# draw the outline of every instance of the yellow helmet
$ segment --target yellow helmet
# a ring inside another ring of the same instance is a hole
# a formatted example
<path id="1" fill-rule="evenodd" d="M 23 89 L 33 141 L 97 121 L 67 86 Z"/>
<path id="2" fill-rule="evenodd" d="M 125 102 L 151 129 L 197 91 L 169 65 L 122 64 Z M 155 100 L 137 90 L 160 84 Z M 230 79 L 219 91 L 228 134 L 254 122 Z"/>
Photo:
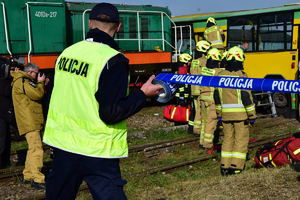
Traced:
<path id="1" fill-rule="evenodd" d="M 191 61 L 192 57 L 188 54 L 186 53 L 184 53 L 180 55 L 179 60 L 180 62 L 187 63 L 190 61 Z"/>
<path id="2" fill-rule="evenodd" d="M 222 59 L 220 60 L 226 59 L 227 55 L 228 55 L 228 51 L 225 51 L 222 55 Z"/>
<path id="3" fill-rule="evenodd" d="M 217 48 L 213 48 L 209 50 L 206 57 L 208 59 L 212 58 L 210 59 L 217 61 L 221 61 L 222 56 L 220 52 Z"/>
<path id="4" fill-rule="evenodd" d="M 205 40 L 202 40 L 198 42 L 197 41 L 196 48 L 198 51 L 206 53 L 210 47 L 211 46 L 210 43 Z"/>
<path id="5" fill-rule="evenodd" d="M 226 60 L 229 61 L 234 60 L 242 62 L 246 59 L 245 58 L 243 50 L 237 46 L 233 46 L 235 47 L 230 48 L 228 52 L 228 54 Z"/>
<path id="6" fill-rule="evenodd" d="M 210 17 L 208 18 L 206 23 L 210 22 L 216 25 L 217 25 L 216 20 L 214 18 Z"/>

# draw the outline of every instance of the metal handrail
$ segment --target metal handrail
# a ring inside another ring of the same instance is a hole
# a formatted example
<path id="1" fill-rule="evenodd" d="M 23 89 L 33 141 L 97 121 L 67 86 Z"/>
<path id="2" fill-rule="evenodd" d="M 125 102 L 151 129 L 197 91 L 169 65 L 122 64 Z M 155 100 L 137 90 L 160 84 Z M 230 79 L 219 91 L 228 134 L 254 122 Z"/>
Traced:
<path id="1" fill-rule="evenodd" d="M 190 35 L 189 33 L 190 39 L 189 38 L 190 44 L 190 55 L 192 52 L 192 40 L 191 35 L 192 37 L 191 32 L 192 32 L 191 28 L 191 25 L 186 25 L 182 26 L 178 26 L 172 27 L 176 30 L 173 32 L 177 33 L 177 28 L 180 28 L 180 34 L 181 42 L 180 46 L 178 50 L 178 51 L 180 55 L 182 45 L 183 43 L 183 41 L 182 28 L 187 27 L 188 27 L 190 31 L 189 30 Z M 177 46 L 177 41 L 176 44 Z M 177 57 L 177 52 L 176 55 Z M 175 39 L 177 39 L 176 37 Z"/>
<path id="2" fill-rule="evenodd" d="M 7 50 L 10 55 L 12 55 L 12 54 L 9 48 L 8 33 L 7 28 L 6 17 L 5 12 L 6 14 L 5 9 L 5 5 L 2 1 L 1 3 L 3 8 L 3 14 L 4 24 L 5 32 L 6 42 Z"/>
<path id="3" fill-rule="evenodd" d="M 137 18 L 138 30 L 137 29 L 138 34 L 138 38 L 136 39 L 114 39 L 117 41 L 127 40 L 128 41 L 132 40 L 133 41 L 138 41 L 139 49 L 140 52 L 141 50 L 141 41 L 150 40 L 152 41 L 157 40 L 161 40 L 163 45 L 163 52 L 165 49 L 165 43 L 166 43 L 172 48 L 175 50 L 175 54 L 177 55 L 177 35 L 175 32 L 175 46 L 173 46 L 168 42 L 165 40 L 164 35 L 163 16 L 165 15 L 170 20 L 172 24 L 176 27 L 176 25 L 172 20 L 165 12 L 155 11 L 143 11 L 125 10 L 119 10 L 119 12 L 127 13 L 130 12 L 134 12 L 137 14 Z M 159 13 L 161 14 L 162 32 L 162 39 L 141 39 L 140 36 L 141 32 L 140 34 L 139 14 L 141 13 Z M 83 13 L 82 18 L 83 34 L 83 38 L 85 41 L 85 16 L 84 18 L 85 13 L 91 11 L 91 9 L 86 9 Z"/>

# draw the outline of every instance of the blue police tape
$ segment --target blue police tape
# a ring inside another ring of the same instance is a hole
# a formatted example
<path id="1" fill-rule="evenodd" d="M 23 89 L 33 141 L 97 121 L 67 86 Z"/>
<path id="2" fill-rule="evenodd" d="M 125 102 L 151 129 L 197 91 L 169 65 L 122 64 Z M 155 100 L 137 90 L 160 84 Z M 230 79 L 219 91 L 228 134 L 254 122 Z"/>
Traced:
<path id="1" fill-rule="evenodd" d="M 167 102 L 174 96 L 177 89 L 177 85 L 176 83 L 172 83 L 167 81 L 163 81 L 158 79 L 155 79 L 151 82 L 154 84 L 158 84 L 162 86 L 163 86 L 163 88 L 160 92 L 155 98 L 158 102 L 165 103 Z"/>
<path id="2" fill-rule="evenodd" d="M 215 76 L 193 75 L 172 74 L 168 73 L 162 73 L 158 75 L 154 80 L 160 80 L 164 82 L 175 83 L 204 86 L 213 87 L 227 88 L 238 89 L 248 90 L 267 91 L 277 92 L 290 93 L 300 93 L 300 81 L 287 80 L 279 79 L 270 79 L 248 78 L 235 77 Z M 171 94 L 171 91 L 165 91 Z"/>

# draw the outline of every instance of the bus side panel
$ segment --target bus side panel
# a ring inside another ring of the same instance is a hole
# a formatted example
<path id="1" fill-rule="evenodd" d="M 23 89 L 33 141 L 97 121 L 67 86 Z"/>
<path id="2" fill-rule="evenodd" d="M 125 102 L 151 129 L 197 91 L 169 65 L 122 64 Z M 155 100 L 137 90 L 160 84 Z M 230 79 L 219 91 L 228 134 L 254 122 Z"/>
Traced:
<path id="1" fill-rule="evenodd" d="M 290 80 L 298 80 L 297 74 L 298 70 L 298 51 L 287 51 L 285 52 L 257 52 L 249 53 L 245 52 L 244 70 L 250 78 L 263 78 L 267 75 L 282 75 L 285 79 Z M 294 62 L 294 68 L 292 67 Z"/>

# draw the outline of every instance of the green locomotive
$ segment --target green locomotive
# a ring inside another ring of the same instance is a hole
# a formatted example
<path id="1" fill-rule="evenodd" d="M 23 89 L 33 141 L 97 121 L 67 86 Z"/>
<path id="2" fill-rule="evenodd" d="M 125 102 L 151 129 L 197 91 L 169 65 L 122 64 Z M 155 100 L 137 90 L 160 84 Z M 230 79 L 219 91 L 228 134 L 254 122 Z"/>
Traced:
<path id="1" fill-rule="evenodd" d="M 0 25 L 0 56 L 10 57 L 13 54 L 20 54 L 19 62 L 24 64 L 31 62 L 37 63 L 45 73 L 52 73 L 56 59 L 61 52 L 67 47 L 75 43 L 84 39 L 89 29 L 88 26 L 89 13 L 92 7 L 97 4 L 93 3 L 66 2 L 63 0 L 42 0 L 38 1 L 34 0 L 29 1 L 25 0 L 1 0 L 1 8 L 0 15 L 2 18 Z M 130 60 L 131 79 L 134 83 L 138 75 L 140 77 L 139 81 L 142 82 L 152 74 L 157 74 L 163 72 L 174 72 L 176 65 L 172 64 L 172 29 L 171 13 L 168 8 L 158 7 L 147 5 L 115 5 L 119 11 L 122 25 L 120 30 L 115 37 L 120 49 Z"/>

